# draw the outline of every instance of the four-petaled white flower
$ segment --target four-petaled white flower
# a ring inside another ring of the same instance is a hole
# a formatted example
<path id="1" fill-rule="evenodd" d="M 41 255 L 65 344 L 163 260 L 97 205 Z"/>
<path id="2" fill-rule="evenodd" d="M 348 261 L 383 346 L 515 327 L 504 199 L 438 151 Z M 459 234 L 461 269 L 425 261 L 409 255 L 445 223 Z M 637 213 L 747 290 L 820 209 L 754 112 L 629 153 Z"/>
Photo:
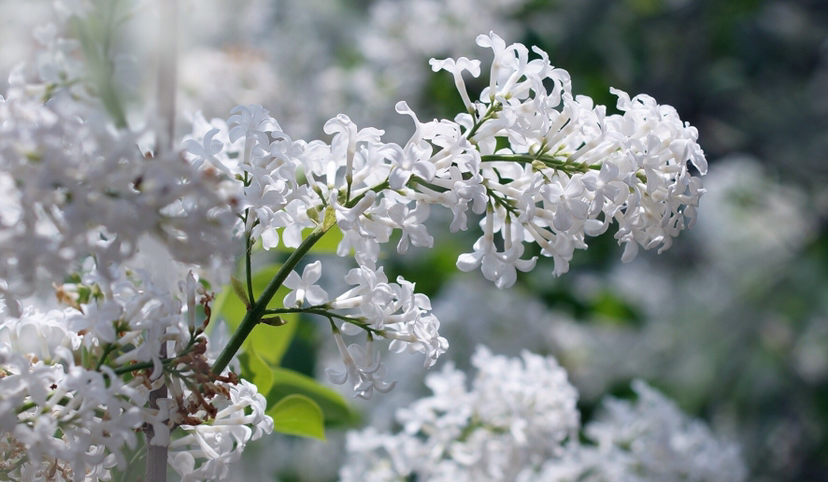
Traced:
<path id="1" fill-rule="evenodd" d="M 328 295 L 322 288 L 314 284 L 321 278 L 321 261 L 318 260 L 305 266 L 301 277 L 293 270 L 284 281 L 284 286 L 292 290 L 284 299 L 284 305 L 287 307 L 301 307 L 306 299 L 311 306 L 323 305 L 328 299 Z"/>
<path id="2" fill-rule="evenodd" d="M 424 224 L 430 213 L 430 209 L 428 204 L 421 202 L 417 202 L 415 209 L 411 210 L 404 204 L 395 204 L 388 209 L 388 214 L 391 220 L 399 226 L 402 231 L 401 237 L 396 250 L 401 254 L 405 254 L 408 250 L 409 244 L 420 247 L 432 247 L 433 243 L 433 237 L 429 235 Z"/>

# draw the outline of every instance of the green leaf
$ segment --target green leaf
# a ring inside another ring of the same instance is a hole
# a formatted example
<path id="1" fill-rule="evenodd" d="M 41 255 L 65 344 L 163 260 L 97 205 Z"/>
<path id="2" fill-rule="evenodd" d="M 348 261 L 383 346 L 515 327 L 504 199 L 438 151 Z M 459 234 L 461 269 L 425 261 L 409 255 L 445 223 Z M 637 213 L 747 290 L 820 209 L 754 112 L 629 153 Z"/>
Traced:
<path id="1" fill-rule="evenodd" d="M 332 254 L 336 252 L 339 243 L 344 237 L 338 226 L 334 225 L 320 240 L 316 242 L 309 252 L 309 254 Z M 284 253 L 292 253 L 295 249 L 284 246 L 283 242 L 280 242 L 279 246 L 271 249 L 273 251 Z M 302 239 L 306 238 L 312 230 L 310 227 L 302 231 Z"/>
<path id="2" fill-rule="evenodd" d="M 265 363 L 257 353 L 251 351 L 247 351 L 238 356 L 242 367 L 242 377 L 254 383 L 257 387 L 259 393 L 265 395 L 270 392 L 273 384 L 273 377 L 272 368 L 266 363 Z"/>
<path id="3" fill-rule="evenodd" d="M 312 378 L 289 369 L 281 368 L 274 368 L 272 372 L 273 378 L 273 385 L 267 396 L 268 406 L 272 406 L 293 395 L 300 394 L 314 400 L 322 410 L 324 414 L 325 422 L 330 425 L 349 425 L 355 422 L 356 417 L 342 396 L 335 391 L 321 384 Z"/>
<path id="4" fill-rule="evenodd" d="M 249 348 L 256 352 L 264 361 L 272 365 L 278 365 L 287 349 L 296 331 L 298 324 L 298 314 L 283 314 L 279 316 L 287 323 L 284 325 L 276 327 L 263 324 L 258 325 L 252 332 L 248 338 Z M 284 297 L 288 293 L 284 293 L 280 296 Z"/>
<path id="5" fill-rule="evenodd" d="M 324 427 L 324 418 L 322 410 L 316 402 L 306 396 L 295 394 L 284 398 L 266 412 L 272 417 L 274 424 L 274 430 L 283 433 L 325 440 Z"/>
<path id="6" fill-rule="evenodd" d="M 231 286 L 234 292 L 240 299 L 242 301 L 246 308 L 250 308 L 250 300 L 249 300 L 245 289 L 245 285 L 239 280 L 235 276 L 231 276 Z"/>
<path id="7" fill-rule="evenodd" d="M 295 333 L 298 322 L 298 314 L 282 314 L 281 317 L 286 321 L 285 325 L 277 327 L 262 325 L 256 326 L 243 345 L 244 350 L 255 352 L 265 362 L 271 365 L 278 365 L 289 345 Z M 228 285 L 217 297 L 212 309 L 227 322 L 229 331 L 233 332 L 240 324 L 247 312 L 247 308 L 242 300 L 236 295 L 233 287 Z M 256 272 L 252 278 L 255 296 L 261 294 L 280 269 L 281 264 L 271 264 Z M 281 287 L 271 301 L 269 307 L 281 307 L 281 302 L 289 292 L 287 288 Z"/>
<path id="8" fill-rule="evenodd" d="M 234 291 L 225 286 L 221 292 L 216 296 L 212 304 L 212 312 L 214 317 L 220 316 L 224 319 L 228 326 L 227 325 L 228 330 L 238 326 L 241 320 L 241 318 L 236 319 L 233 312 L 228 314 L 228 308 L 224 305 L 226 305 L 231 293 L 234 293 Z M 207 328 L 208 333 L 212 329 L 212 325 Z M 236 322 L 231 326 L 231 320 Z"/>

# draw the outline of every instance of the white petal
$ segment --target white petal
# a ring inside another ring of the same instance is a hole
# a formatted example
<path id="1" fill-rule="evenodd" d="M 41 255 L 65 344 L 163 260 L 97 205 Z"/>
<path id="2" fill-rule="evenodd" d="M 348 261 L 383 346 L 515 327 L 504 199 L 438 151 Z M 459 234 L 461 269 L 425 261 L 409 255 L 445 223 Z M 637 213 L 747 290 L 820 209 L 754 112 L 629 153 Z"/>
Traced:
<path id="1" fill-rule="evenodd" d="M 279 243 L 279 237 L 278 233 L 276 229 L 270 228 L 271 229 L 266 229 L 262 232 L 261 237 L 262 241 L 262 245 L 265 250 L 269 250 L 274 247 L 277 247 Z"/>
<path id="2" fill-rule="evenodd" d="M 310 286 L 320 279 L 321 275 L 321 262 L 322 261 L 318 260 L 305 266 L 303 273 L 302 279 L 306 286 Z"/>
<path id="3" fill-rule="evenodd" d="M 340 385 L 344 384 L 347 380 L 348 375 L 347 371 L 338 371 L 331 367 L 325 369 L 325 372 L 328 380 L 335 384 Z"/>
<path id="4" fill-rule="evenodd" d="M 286 287 L 292 290 L 296 290 L 302 284 L 302 280 L 298 274 L 294 271 L 291 271 L 285 280 L 283 284 Z"/>
<path id="5" fill-rule="evenodd" d="M 323 304 L 328 301 L 328 296 L 327 292 L 317 285 L 312 286 L 306 291 L 305 296 L 306 299 L 310 305 L 319 305 Z"/>
<path id="6" fill-rule="evenodd" d="M 465 272 L 469 272 L 475 270 L 480 265 L 483 254 L 482 252 L 475 252 L 469 253 L 461 254 L 458 258 L 456 265 L 458 269 Z"/>

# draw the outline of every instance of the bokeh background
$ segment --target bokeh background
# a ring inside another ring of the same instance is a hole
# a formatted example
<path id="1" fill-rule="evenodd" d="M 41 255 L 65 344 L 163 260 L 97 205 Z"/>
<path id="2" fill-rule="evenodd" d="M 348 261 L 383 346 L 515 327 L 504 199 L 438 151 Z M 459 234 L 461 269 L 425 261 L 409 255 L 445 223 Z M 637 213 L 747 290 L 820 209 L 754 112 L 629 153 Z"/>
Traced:
<path id="1" fill-rule="evenodd" d="M 235 104 L 262 103 L 293 138 L 318 138 L 325 120 L 343 111 L 359 125 L 384 128 L 390 140 L 405 140 L 411 120 L 394 112 L 394 102 L 405 99 L 423 118 L 452 117 L 464 109 L 449 75 L 430 72 L 429 57 L 467 56 L 487 61 L 486 52 L 474 44 L 476 35 L 493 30 L 507 40 L 540 46 L 549 53 L 553 63 L 571 72 L 573 89 L 613 108 L 609 87 L 653 95 L 660 103 L 675 105 L 681 117 L 696 126 L 711 165 L 696 227 L 682 234 L 668 253 L 642 253 L 633 263 L 623 265 L 612 232 L 593 240 L 588 251 L 577 253 L 570 273 L 556 279 L 542 262 L 512 289 L 500 292 L 476 273 L 458 273 L 453 262 L 477 239 L 475 232 L 450 236 L 434 223 L 435 248 L 386 259 L 390 279 L 401 273 L 431 297 L 451 347 L 447 357 L 464 369 L 476 344 L 487 344 L 494 353 L 517 355 L 522 349 L 557 356 L 580 391 L 583 419 L 588 421 L 603 395 L 630 396 L 630 381 L 640 377 L 676 400 L 683 410 L 706 421 L 721 436 L 740 442 L 752 481 L 828 481 L 828 89 L 828 2 L 821 0 L 265 0 L 182 0 L 179 85 L 180 136 L 197 110 L 209 117 L 225 117 Z M 353 405 L 353 420 L 331 425 L 326 443 L 274 436 L 250 447 L 234 476 L 236 480 L 335 481 L 346 430 L 370 424 L 380 429 L 393 429 L 393 411 L 426 394 L 418 360 L 388 360 L 400 383 L 391 394 Z M 50 1 L 0 0 L 0 79 L 37 49 L 30 30 L 50 17 Z M 317 334 L 311 322 L 302 324 L 283 364 L 314 376 L 338 359 L 325 330 Z M 128 55 L 151 57 L 151 42 L 129 42 L 154 36 L 152 1 L 147 6 L 123 35 Z M 134 116 L 146 112 L 151 66 L 126 62 L 121 74 L 132 95 Z M 349 268 L 344 261 L 328 273 L 332 282 Z M 470 90 L 479 92 L 484 85 L 470 81 Z"/>

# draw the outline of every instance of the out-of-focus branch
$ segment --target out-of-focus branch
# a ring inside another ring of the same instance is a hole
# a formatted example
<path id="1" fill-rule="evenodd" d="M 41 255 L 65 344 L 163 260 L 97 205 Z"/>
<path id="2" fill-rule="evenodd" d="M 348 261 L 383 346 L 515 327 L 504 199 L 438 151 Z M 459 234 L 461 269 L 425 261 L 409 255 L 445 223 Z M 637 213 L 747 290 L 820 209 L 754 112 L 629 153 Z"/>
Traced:
<path id="1" fill-rule="evenodd" d="M 157 100 L 158 104 L 156 150 L 158 154 L 172 150 L 174 145 L 175 111 L 177 72 L 178 0 L 159 0 L 160 30 L 158 34 L 157 50 L 159 57 L 159 64 Z M 168 450 L 167 446 L 154 445 L 150 443 L 155 433 L 149 425 L 146 431 L 147 445 L 146 482 L 166 482 Z M 163 385 L 150 393 L 149 406 L 154 409 L 158 408 L 157 400 L 167 397 L 167 387 Z M 166 357 L 166 349 L 162 347 L 161 357 Z"/>
<path id="2" fill-rule="evenodd" d="M 156 148 L 158 152 L 172 149 L 175 137 L 174 133 L 176 113 L 176 98 L 178 43 L 178 0 L 159 0 L 160 28 L 158 39 L 157 50 L 159 57 L 159 68 L 157 97 L 158 109 L 158 124 Z"/>

